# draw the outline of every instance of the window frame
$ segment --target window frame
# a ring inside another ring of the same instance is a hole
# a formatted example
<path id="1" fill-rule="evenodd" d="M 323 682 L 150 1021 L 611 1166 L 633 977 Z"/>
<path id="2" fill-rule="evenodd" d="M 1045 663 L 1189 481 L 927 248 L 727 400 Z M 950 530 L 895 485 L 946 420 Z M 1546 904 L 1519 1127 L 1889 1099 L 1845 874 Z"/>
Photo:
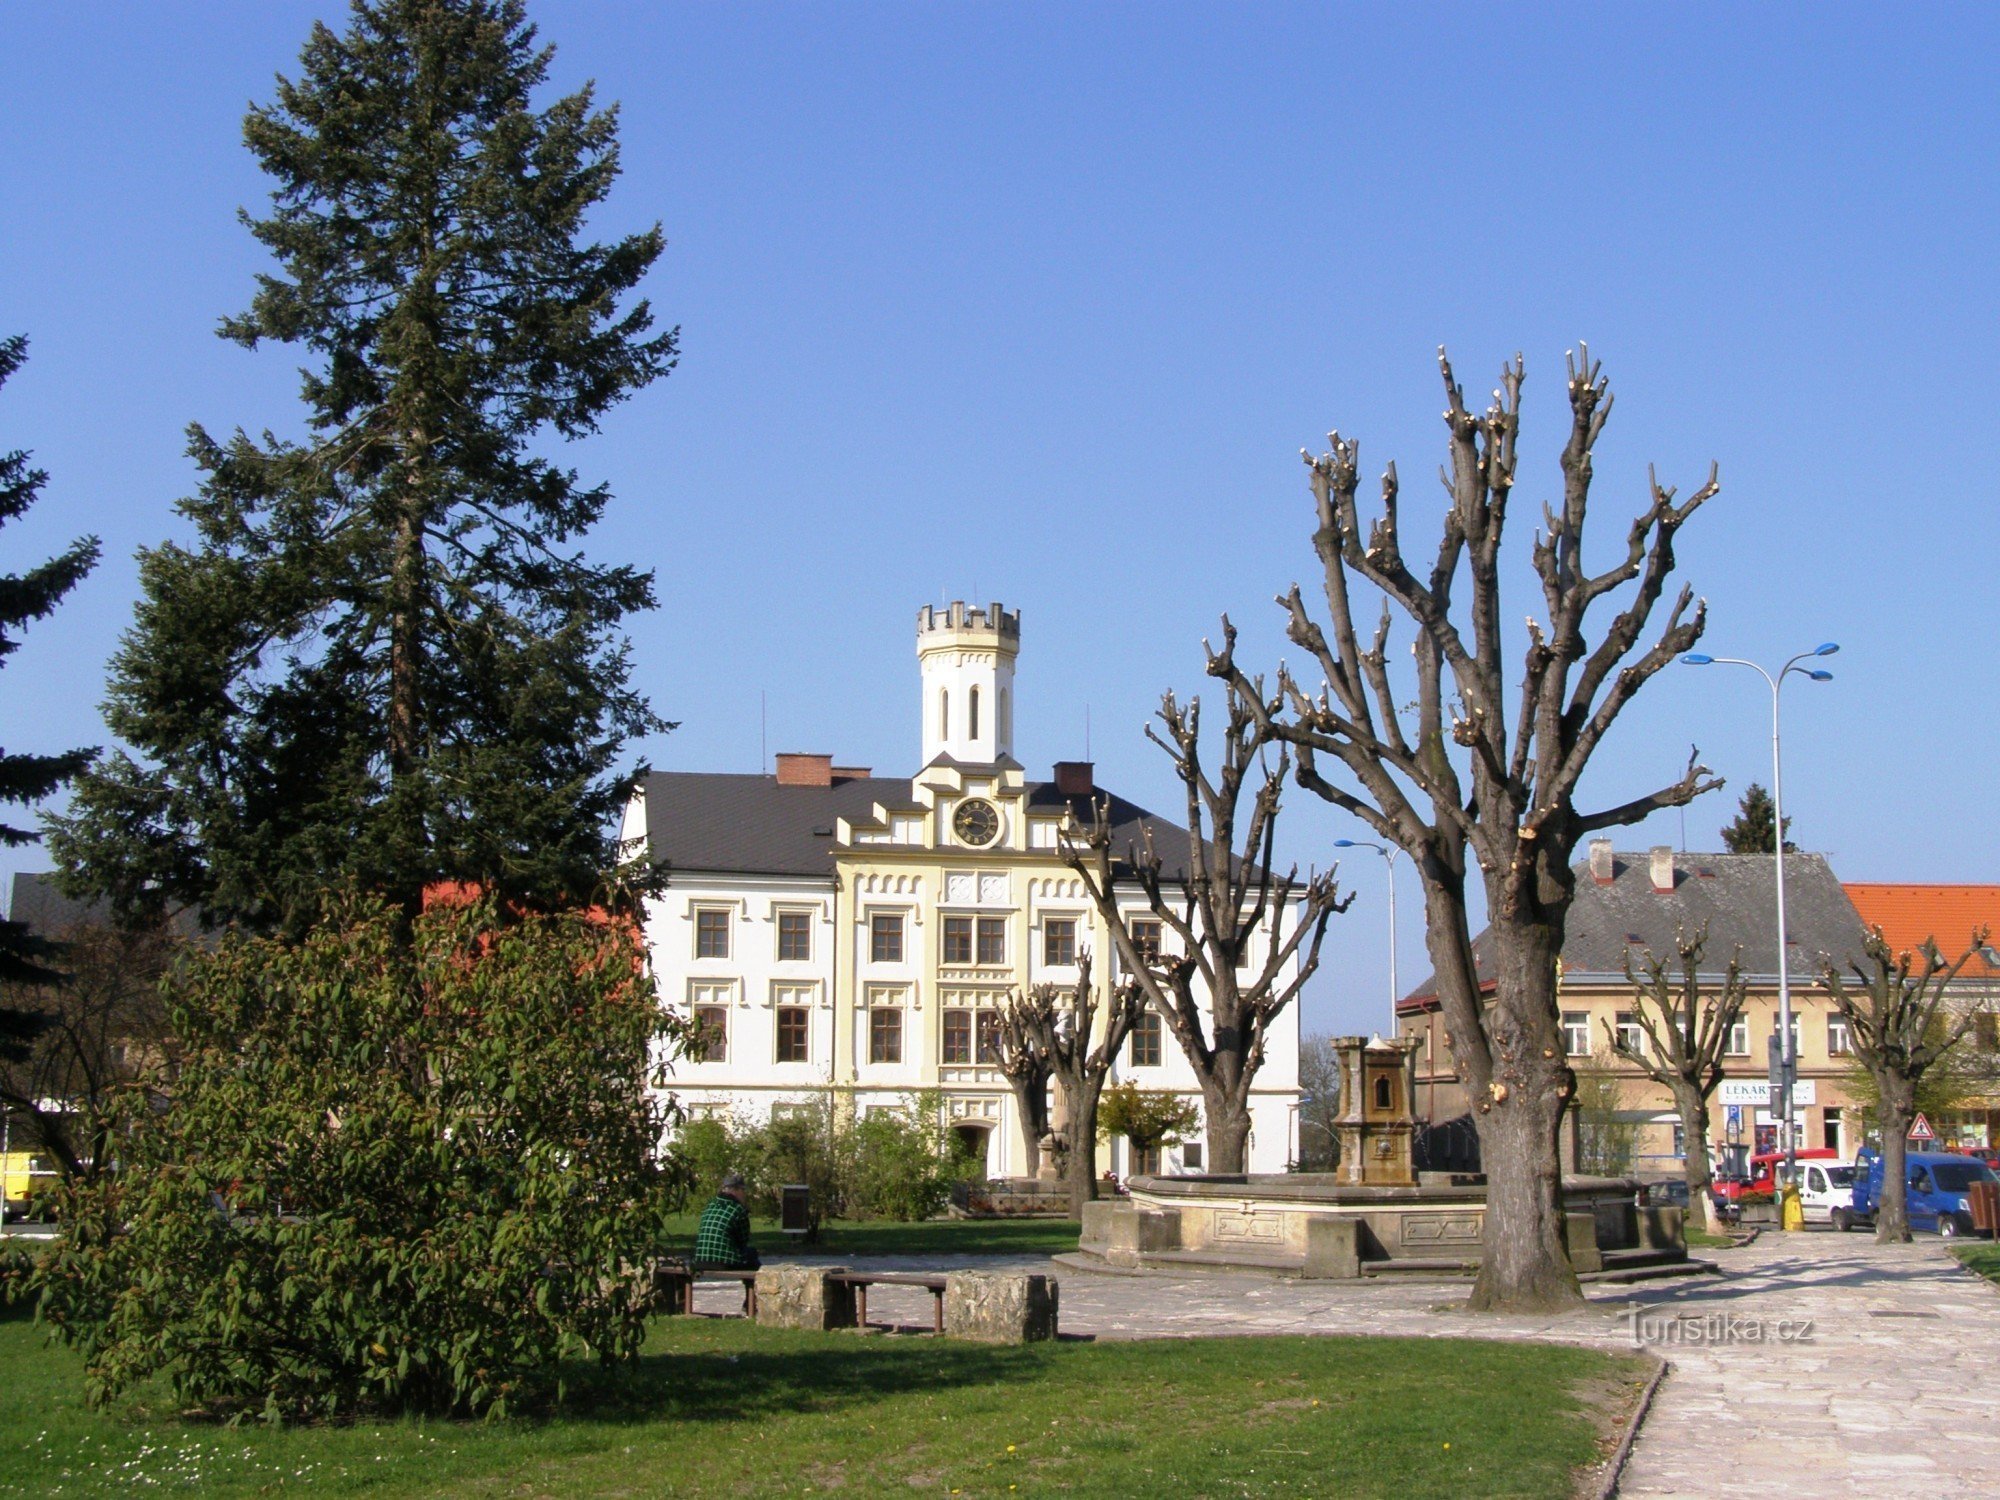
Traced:
<path id="1" fill-rule="evenodd" d="M 1042 926 L 1043 942 L 1042 960 L 1045 967 L 1075 967 L 1077 960 L 1077 946 L 1079 919 L 1074 915 L 1050 915 L 1043 918 Z"/>
<path id="2" fill-rule="evenodd" d="M 1829 1057 L 1844 1057 L 1853 1055 L 1853 1045 L 1851 1028 L 1844 1016 L 1828 1015 L 1826 1043 Z"/>
<path id="3" fill-rule="evenodd" d="M 812 963 L 814 948 L 813 935 L 814 913 L 808 908 L 780 908 L 773 913 L 774 936 L 773 959 L 781 963 Z M 803 953 L 787 952 L 787 937 L 798 939 L 803 948 Z"/>
<path id="4" fill-rule="evenodd" d="M 943 1010 L 942 1021 L 940 1063 L 945 1066 L 972 1066 L 975 1055 L 976 1012 L 969 1008 L 954 1007 Z"/>
<path id="5" fill-rule="evenodd" d="M 1164 1065 L 1164 1020 L 1150 1005 L 1142 1010 L 1128 1033 L 1127 1064 L 1133 1068 L 1156 1068 Z"/>
<path id="6" fill-rule="evenodd" d="M 974 961 L 974 917 L 966 914 L 948 914 L 942 917 L 940 937 L 940 963 L 947 966 L 970 967 Z M 953 951 L 959 939 L 963 939 L 962 956 Z"/>
<path id="7" fill-rule="evenodd" d="M 1586 1011 L 1562 1011 L 1561 1016 L 1561 1025 L 1564 1037 L 1565 1057 L 1590 1057 L 1590 1012 Z M 1577 1045 L 1580 1038 L 1581 1046 Z"/>
<path id="8" fill-rule="evenodd" d="M 689 1060 L 699 1063 L 728 1063 L 729 1006 L 723 1004 L 705 1003 L 692 1008 L 691 1017 L 694 1023 L 698 1054 Z M 719 1019 L 712 1021 L 704 1018 L 711 1016 Z"/>
<path id="9" fill-rule="evenodd" d="M 975 946 L 975 967 L 999 967 L 1007 964 L 1007 918 L 981 915 L 974 918 Z"/>
<path id="10" fill-rule="evenodd" d="M 773 1052 L 774 1064 L 811 1063 L 811 1011 L 808 1006 L 795 1004 L 781 1004 L 773 1007 Z M 798 1043 L 798 1056 L 786 1056 L 788 1040 Z M 795 1029 L 797 1036 L 787 1036 Z"/>
<path id="11" fill-rule="evenodd" d="M 691 909 L 694 924 L 693 957 L 697 960 L 727 960 L 732 956 L 733 942 L 733 909 L 726 905 L 716 904 L 696 905 Z M 713 919 L 720 919 L 720 951 L 705 951 L 705 939 L 716 934 L 705 929 L 705 924 Z"/>
<path id="12" fill-rule="evenodd" d="M 869 962 L 877 964 L 901 964 L 906 962 L 907 946 L 907 913 L 900 910 L 871 910 L 869 921 Z M 893 936 L 894 954 L 884 954 L 884 938 Z"/>
<path id="13" fill-rule="evenodd" d="M 869 1007 L 869 1041 L 868 1060 L 871 1065 L 900 1065 L 903 1061 L 903 1010 L 901 1006 L 884 1004 Z M 893 1040 L 893 1049 L 883 1044 Z M 883 1055 L 888 1050 L 893 1050 L 894 1056 Z"/>

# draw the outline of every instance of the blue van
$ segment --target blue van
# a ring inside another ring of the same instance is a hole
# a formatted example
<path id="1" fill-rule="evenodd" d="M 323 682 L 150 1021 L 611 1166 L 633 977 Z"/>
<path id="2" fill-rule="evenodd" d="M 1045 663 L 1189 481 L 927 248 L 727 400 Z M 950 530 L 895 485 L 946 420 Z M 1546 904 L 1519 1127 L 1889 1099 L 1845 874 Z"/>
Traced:
<path id="1" fill-rule="evenodd" d="M 1911 1230 L 1931 1230 L 1946 1238 L 1974 1232 L 1966 1194 L 1975 1183 L 1997 1181 L 1985 1163 L 1971 1157 L 1954 1153 L 1908 1152 L 1905 1162 L 1907 1178 L 1906 1205 Z M 1856 1158 L 1852 1215 L 1840 1228 L 1873 1221 L 1881 1192 L 1883 1169 L 1880 1153 L 1868 1147 Z"/>

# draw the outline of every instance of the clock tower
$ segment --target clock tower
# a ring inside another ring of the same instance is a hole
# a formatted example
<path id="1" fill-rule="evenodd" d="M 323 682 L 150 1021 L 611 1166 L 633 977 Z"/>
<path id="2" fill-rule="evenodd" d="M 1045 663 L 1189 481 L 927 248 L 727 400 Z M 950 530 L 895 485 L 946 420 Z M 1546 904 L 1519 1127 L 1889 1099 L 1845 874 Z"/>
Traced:
<path id="1" fill-rule="evenodd" d="M 1013 764 L 1013 677 L 1019 646 L 1019 612 L 1007 613 L 998 602 L 982 607 L 954 600 L 949 606 L 923 606 L 918 615 L 917 643 L 922 689 L 923 764 L 929 766 L 945 756 L 960 763 L 982 765 Z"/>

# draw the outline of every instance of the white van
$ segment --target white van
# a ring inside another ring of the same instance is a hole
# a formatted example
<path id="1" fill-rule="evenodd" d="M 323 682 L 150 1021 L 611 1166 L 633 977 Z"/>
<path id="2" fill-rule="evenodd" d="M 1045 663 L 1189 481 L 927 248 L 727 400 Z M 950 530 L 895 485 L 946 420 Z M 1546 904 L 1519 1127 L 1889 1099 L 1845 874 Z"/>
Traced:
<path id="1" fill-rule="evenodd" d="M 1830 1223 L 1843 1230 L 1851 1216 L 1853 1196 L 1854 1169 L 1852 1165 L 1831 1161 L 1808 1160 L 1799 1162 L 1803 1219 L 1809 1223 Z"/>

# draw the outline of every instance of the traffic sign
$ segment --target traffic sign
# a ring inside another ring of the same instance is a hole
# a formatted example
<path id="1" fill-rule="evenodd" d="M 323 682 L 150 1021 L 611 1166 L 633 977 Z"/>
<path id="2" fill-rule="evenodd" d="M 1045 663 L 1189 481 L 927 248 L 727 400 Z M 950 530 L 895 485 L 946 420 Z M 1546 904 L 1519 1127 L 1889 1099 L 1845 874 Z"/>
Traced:
<path id="1" fill-rule="evenodd" d="M 1925 1115 L 1920 1112 L 1916 1116 L 1908 1134 L 1910 1140 L 1921 1142 L 1930 1142 L 1935 1140 L 1935 1134 Z"/>

